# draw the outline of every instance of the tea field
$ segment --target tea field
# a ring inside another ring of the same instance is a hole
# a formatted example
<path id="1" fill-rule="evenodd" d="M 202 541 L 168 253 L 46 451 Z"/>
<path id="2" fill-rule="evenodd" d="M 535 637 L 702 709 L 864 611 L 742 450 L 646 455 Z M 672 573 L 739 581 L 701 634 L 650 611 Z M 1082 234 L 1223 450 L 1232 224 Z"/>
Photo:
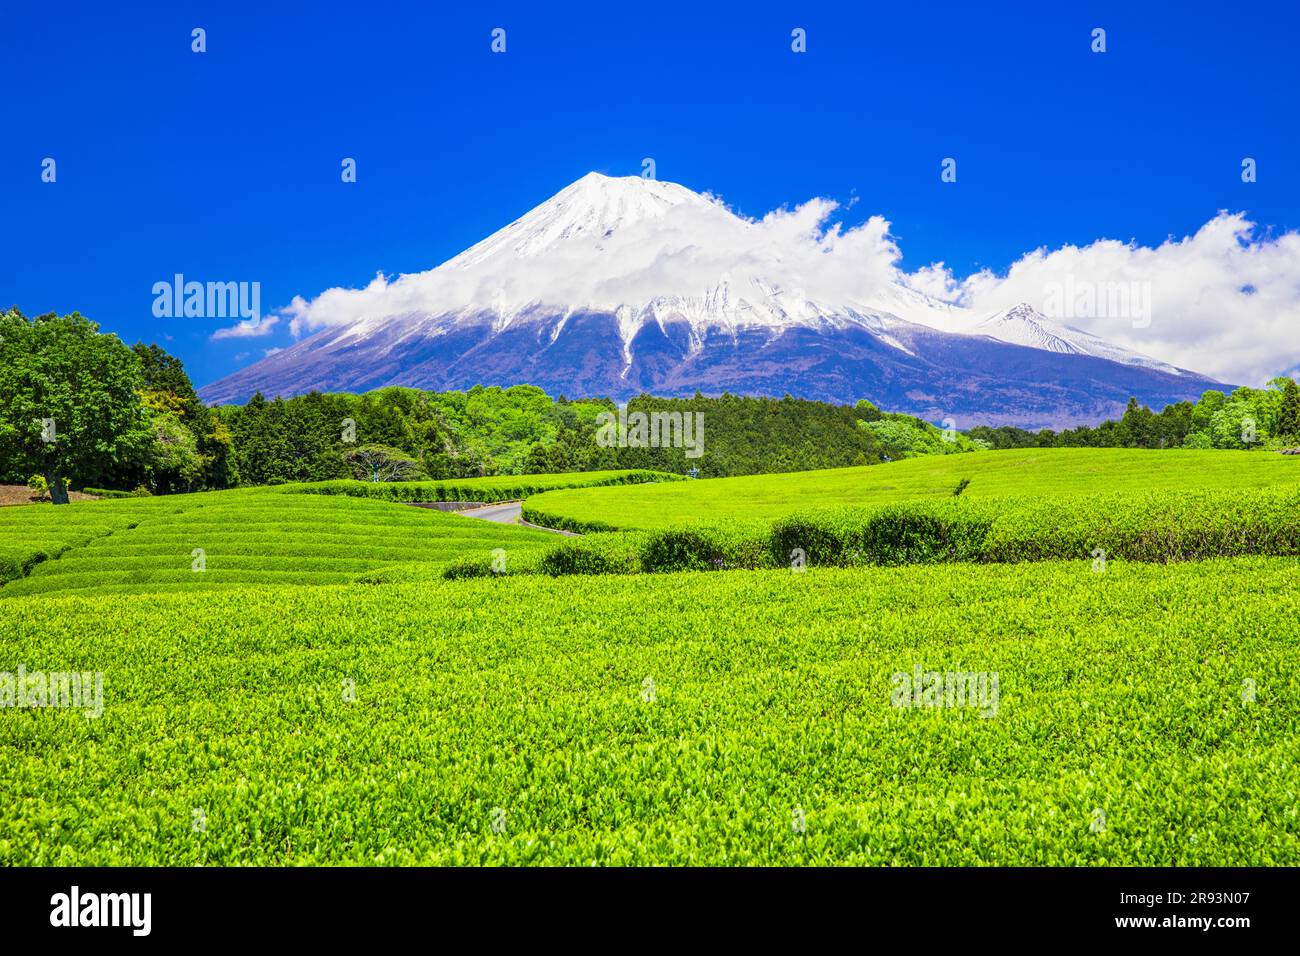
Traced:
<path id="1" fill-rule="evenodd" d="M 1207 490 L 1245 490 L 1300 483 L 1300 457 L 1258 452 L 1207 450 L 1151 450 L 1100 448 L 1056 448 L 921 457 L 875 466 L 642 485 L 635 488 L 599 488 L 560 490 L 528 497 L 525 518 L 557 527 L 592 530 L 666 528 L 694 521 L 714 523 L 774 519 L 797 511 L 840 506 L 868 506 L 950 497 L 961 480 L 969 479 L 962 498 L 1027 498 L 1039 500 L 1117 494 L 1142 494 Z"/>
<path id="2" fill-rule="evenodd" d="M 541 546 L 554 544 L 554 535 L 525 528 L 491 524 L 394 503 L 398 501 L 501 500 L 580 482 L 598 483 L 655 480 L 667 477 L 648 472 L 599 472 L 582 474 L 469 479 L 454 482 L 373 484 L 353 481 L 77 503 L 68 506 L 28 505 L 0 509 L 0 584 L 0 599 L 22 594 L 219 588 L 232 585 L 341 583 L 383 567 L 407 563 L 435 569 L 465 554 L 487 555 L 499 547 L 519 558 Z"/>
<path id="3" fill-rule="evenodd" d="M 0 660 L 32 669 L 104 672 L 104 714 L 94 720 L 75 710 L 0 708 L 0 864 L 976 864 L 1300 864 L 1300 569 L 1294 559 L 1243 559 L 1164 565 L 1115 563 L 1098 575 L 1085 562 L 668 574 L 627 578 L 506 578 L 414 585 L 241 588 L 155 595 L 19 596 L 0 602 Z M 919 668 L 998 675 L 995 711 L 893 706 L 892 676 Z"/>
<path id="4" fill-rule="evenodd" d="M 962 455 L 795 476 L 670 482 L 652 473 L 600 473 L 390 486 L 348 482 L 0 509 L 0 733 L 0 865 L 137 864 L 1300 865 L 1300 462 L 1261 454 L 1049 450 Z M 401 500 L 501 500 L 523 497 L 536 513 L 640 528 L 573 538 L 404 505 Z M 77 708 L 12 706 L 16 671 L 102 673 L 102 717 Z M 980 700 L 898 695 L 898 680 L 917 674 L 979 675 Z M 957 499 L 947 485 L 973 475 Z M 580 481 L 620 486 L 563 490 Z"/>

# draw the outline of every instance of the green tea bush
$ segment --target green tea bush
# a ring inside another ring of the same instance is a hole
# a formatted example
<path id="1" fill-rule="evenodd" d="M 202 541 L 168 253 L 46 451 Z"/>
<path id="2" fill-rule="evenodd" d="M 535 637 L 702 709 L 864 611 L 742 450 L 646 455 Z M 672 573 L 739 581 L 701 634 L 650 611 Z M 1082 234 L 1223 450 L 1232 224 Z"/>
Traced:
<path id="1" fill-rule="evenodd" d="M 863 563 L 890 565 L 982 560 L 982 544 L 993 522 L 995 509 L 984 503 L 952 501 L 888 505 L 873 511 L 842 509 L 794 516 L 776 521 L 771 528 L 770 546 L 774 562 L 788 563 L 794 549 L 802 549 L 811 565 L 849 565 Z"/>
<path id="2" fill-rule="evenodd" d="M 479 552 L 461 557 L 447 563 L 442 572 L 441 577 L 451 580 L 473 578 L 500 577 L 518 575 L 529 575 L 538 573 L 542 555 L 539 550 L 510 549 L 501 549 L 505 552 L 500 571 L 491 552 Z M 402 579 L 390 577 L 389 580 Z"/>
<path id="3" fill-rule="evenodd" d="M 109 499 L 113 499 L 130 498 L 136 495 L 132 492 L 117 490 L 86 487 L 79 489 L 82 493 L 100 498 Z"/>
<path id="4" fill-rule="evenodd" d="M 338 495 L 400 502 L 477 501 L 487 502 L 517 500 L 551 490 L 582 487 L 601 487 L 667 481 L 685 481 L 681 475 L 644 470 L 505 476 L 441 481 L 369 482 L 354 480 L 339 480 L 278 486 L 275 490 L 280 493 L 297 494 Z"/>
<path id="5" fill-rule="evenodd" d="M 522 520 L 530 524 L 540 527 L 573 532 L 579 534 L 588 534 L 617 531 L 621 529 L 595 518 L 581 518 L 571 515 L 549 512 L 532 507 L 525 500 L 521 513 Z"/>
<path id="6" fill-rule="evenodd" d="M 236 585 L 322 585 L 384 579 L 380 572 L 391 565 L 411 566 L 404 575 L 395 571 L 389 580 L 438 579 L 446 565 L 463 557 L 488 556 L 494 548 L 506 548 L 511 566 L 525 560 L 525 553 L 555 543 L 553 534 L 381 501 L 334 495 L 284 494 L 262 488 L 142 499 L 80 502 L 65 506 L 28 505 L 0 512 L 0 584 L 0 598 L 37 594 L 224 589 Z"/>
<path id="7" fill-rule="evenodd" d="M 96 488 L 80 488 L 81 493 L 104 499 L 143 498 L 153 497 L 152 492 L 142 485 L 131 491 L 127 491 Z"/>
<path id="8" fill-rule="evenodd" d="M 536 523 L 573 530 L 642 530 L 735 520 L 774 520 L 823 508 L 871 508 L 926 499 L 950 499 L 959 482 L 969 480 L 959 500 L 1030 498 L 1044 500 L 1114 494 L 1182 493 L 1200 490 L 1234 491 L 1294 485 L 1300 481 L 1300 457 L 1221 450 L 1078 448 L 1034 448 L 969 454 L 927 456 L 871 466 L 639 485 L 625 488 L 579 488 L 551 491 L 529 498 L 527 509 L 548 518 Z M 599 528 L 582 526 L 586 522 L 599 522 Z"/>
<path id="9" fill-rule="evenodd" d="M 646 532 L 641 550 L 641 563 L 644 570 L 650 572 L 669 572 L 673 571 L 751 569 L 769 566 L 764 533 L 748 525 L 728 527 L 693 526 L 681 529 Z"/>
<path id="10" fill-rule="evenodd" d="M 645 535 L 614 533 L 593 535 L 569 539 L 550 549 L 542 557 L 538 568 L 542 573 L 555 576 L 577 574 L 624 574 L 637 573 L 643 570 L 641 552 L 645 542 Z"/>
<path id="11" fill-rule="evenodd" d="M 595 533 L 566 540 L 547 551 L 538 567 L 541 572 L 550 575 L 595 574 L 663 573 L 677 571 L 708 571 L 770 567 L 765 531 L 761 526 L 735 526 L 728 528 L 694 526 L 684 529 L 644 532 Z"/>
<path id="12" fill-rule="evenodd" d="M 780 518 L 766 525 L 752 522 L 718 527 L 695 523 L 678 528 L 628 533 L 624 541 L 636 542 L 640 571 L 659 572 L 790 566 L 798 548 L 811 566 L 891 565 L 960 562 L 1014 562 L 1088 558 L 1098 548 L 1109 557 L 1146 562 L 1163 562 L 1247 555 L 1300 555 L 1300 486 L 1240 491 L 1159 492 L 1032 499 L 974 499 L 963 497 L 890 504 L 874 508 L 821 509 Z M 555 573 L 582 573 L 582 562 L 563 563 L 563 548 L 549 566 L 562 569 Z M 606 573 L 598 562 L 594 573 Z M 607 533 L 594 536 L 616 540 Z"/>
<path id="13" fill-rule="evenodd" d="M 983 545 L 983 559 L 991 561 L 1032 561 L 1084 556 L 1099 548 L 1109 556 L 1138 561 L 1162 562 L 1257 554 L 1272 555 L 1300 555 L 1300 486 L 1242 491 L 1202 491 L 1177 494 L 1153 492 L 1142 495 L 1105 495 L 1092 498 L 1036 501 L 1008 507 L 994 523 Z"/>
<path id="14" fill-rule="evenodd" d="M 44 551 L 2 546 L 0 550 L 0 584 L 26 576 L 34 566 L 48 559 L 49 555 Z"/>

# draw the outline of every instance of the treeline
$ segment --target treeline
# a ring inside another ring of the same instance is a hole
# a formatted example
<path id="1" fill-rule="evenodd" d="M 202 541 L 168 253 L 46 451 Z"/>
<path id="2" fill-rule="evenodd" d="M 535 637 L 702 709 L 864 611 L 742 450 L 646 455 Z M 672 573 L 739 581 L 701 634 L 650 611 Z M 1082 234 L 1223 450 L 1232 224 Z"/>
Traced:
<path id="1" fill-rule="evenodd" d="M 154 494 L 346 478 L 387 481 L 621 469 L 654 469 L 707 477 L 870 464 L 920 454 L 973 450 L 979 444 L 909 416 L 885 414 L 866 401 L 848 407 L 792 398 L 703 397 L 667 399 L 645 395 L 632 399 L 620 413 L 702 421 L 689 441 L 647 446 L 610 435 L 608 425 L 621 411 L 610 398 L 571 400 L 526 385 L 437 393 L 395 386 L 360 395 L 314 393 L 286 399 L 255 396 L 244 405 L 210 408 L 201 402 L 180 360 L 154 344 L 129 347 L 79 314 L 26 317 L 15 308 L 0 316 L 0 482 L 24 482 L 62 502 L 70 488 Z"/>
<path id="2" fill-rule="evenodd" d="M 235 464 L 240 483 L 268 484 L 356 477 L 381 480 L 432 478 L 437 479 L 526 473 L 528 456 L 535 445 L 549 446 L 563 440 L 567 431 L 582 429 L 582 422 L 592 422 L 604 406 L 589 402 L 552 401 L 541 389 L 528 385 L 503 389 L 477 387 L 465 392 L 436 393 L 401 387 L 384 388 L 361 395 L 315 392 L 293 398 L 268 400 L 258 393 L 244 406 L 223 406 L 213 410 L 232 434 Z M 568 470 L 588 470 L 605 464 L 580 462 Z"/>
<path id="3" fill-rule="evenodd" d="M 1300 387 L 1294 379 L 1282 376 L 1272 379 L 1264 390 L 1241 387 L 1228 394 L 1215 390 L 1205 391 L 1197 402 L 1184 401 L 1155 412 L 1131 398 L 1122 419 L 1057 432 L 1049 429 L 1033 432 L 1011 426 L 971 428 L 966 434 L 996 449 L 1036 447 L 1078 447 L 1259 449 L 1273 450 L 1300 445 Z"/>
<path id="4" fill-rule="evenodd" d="M 619 469 L 647 469 L 714 476 L 872 464 L 901 453 L 862 426 L 882 416 L 876 411 L 795 399 L 745 398 L 727 395 L 717 398 L 665 399 L 643 396 L 628 401 L 623 418 L 641 414 L 704 415 L 701 432 L 691 435 L 702 455 L 692 455 L 687 447 L 634 447 L 608 428 L 619 417 L 618 406 L 610 399 L 572 401 L 561 395 L 554 400 L 534 385 L 505 388 L 476 387 L 464 392 L 435 393 L 406 388 L 384 388 L 362 395 L 317 393 L 269 402 L 258 394 L 244 406 L 224 406 L 214 411 L 232 435 L 236 468 L 241 482 L 253 484 L 325 480 L 343 477 L 386 479 L 441 478 Z"/>
<path id="5" fill-rule="evenodd" d="M 572 472 L 615 469 L 646 469 L 708 477 L 809 470 L 871 464 L 918 455 L 973 451 L 987 446 L 910 416 L 883 413 L 866 400 L 849 407 L 793 398 L 724 396 L 675 399 L 644 395 L 631 399 L 622 410 L 609 398 L 572 401 L 561 395 L 553 401 L 537 386 L 478 387 L 462 392 L 436 393 L 407 388 L 384 388 L 363 395 L 315 393 L 267 402 L 260 394 L 243 406 L 227 406 L 214 410 L 233 436 L 235 465 L 242 482 L 254 484 L 325 480 L 342 477 L 383 480 Z M 639 416 L 665 424 L 648 442 L 626 426 Z"/>

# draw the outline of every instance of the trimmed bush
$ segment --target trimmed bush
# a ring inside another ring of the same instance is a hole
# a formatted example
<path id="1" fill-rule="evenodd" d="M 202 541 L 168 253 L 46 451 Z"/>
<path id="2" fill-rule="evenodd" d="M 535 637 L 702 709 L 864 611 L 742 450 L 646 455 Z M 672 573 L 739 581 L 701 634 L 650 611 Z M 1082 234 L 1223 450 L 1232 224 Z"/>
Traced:
<path id="1" fill-rule="evenodd" d="M 137 493 L 133 492 L 117 490 L 94 488 L 87 488 L 79 489 L 81 493 L 101 498 L 112 499 L 116 499 L 136 497 L 141 497 Z"/>
<path id="2" fill-rule="evenodd" d="M 1006 562 L 1086 557 L 1097 547 L 1111 557 L 1137 561 L 1162 562 L 1257 554 L 1283 556 L 1300 554 L 1300 486 L 1237 492 L 1207 491 L 1178 494 L 1117 495 L 1023 503 L 1007 511 L 996 520 L 982 547 L 984 560 Z"/>
<path id="3" fill-rule="evenodd" d="M 597 487 L 685 480 L 682 476 L 646 470 L 488 477 L 483 478 L 439 481 L 379 482 L 344 480 L 282 485 L 276 488 L 276 492 L 294 494 L 338 495 L 403 502 L 470 501 L 492 502 L 516 500 L 553 490 L 581 487 Z"/>
<path id="4" fill-rule="evenodd" d="M 770 566 L 766 548 L 767 534 L 761 526 L 743 526 L 732 528 L 696 526 L 682 529 L 647 532 L 640 559 L 644 570 L 651 572 L 665 572 L 691 570 L 708 570 L 751 569 Z"/>
<path id="5" fill-rule="evenodd" d="M 612 534 L 600 534 L 570 539 L 547 551 L 541 558 L 539 569 L 542 573 L 554 576 L 576 574 L 630 574 L 642 571 L 641 550 L 644 544 L 644 535 L 616 533 Z"/>
<path id="6" fill-rule="evenodd" d="M 493 569 L 493 557 L 490 552 L 478 553 L 460 558 L 450 562 L 442 569 L 441 577 L 451 580 L 473 578 L 538 574 L 538 565 L 541 555 L 536 551 L 527 551 L 512 549 L 506 549 L 505 571 L 498 571 Z M 387 580 L 404 580 L 409 578 L 397 577 Z"/>
<path id="7" fill-rule="evenodd" d="M 579 534 L 588 534 L 608 532 L 616 532 L 621 530 L 601 521 L 592 519 L 581 519 L 570 516 L 545 512 L 531 507 L 525 502 L 521 512 L 521 517 L 524 522 L 545 528 L 569 531 Z"/>
<path id="8" fill-rule="evenodd" d="M 839 509 L 794 516 L 774 522 L 770 536 L 771 558 L 777 564 L 789 564 L 795 548 L 804 550 L 809 565 L 852 565 L 865 563 L 887 565 L 982 560 L 984 541 L 996 515 L 996 504 L 953 501 L 890 505 L 870 512 L 859 509 Z"/>
<path id="9" fill-rule="evenodd" d="M 893 565 L 962 562 L 1016 562 L 1090 558 L 1096 548 L 1113 558 L 1153 563 L 1248 555 L 1300 556 L 1300 486 L 1235 492 L 1215 491 L 1058 497 L 1038 500 L 950 498 L 889 505 L 873 509 L 843 508 L 808 512 L 780 519 L 771 524 L 718 527 L 691 524 L 680 528 L 594 537 L 622 541 L 624 552 L 636 548 L 640 571 L 655 572 L 791 566 L 794 549 L 802 549 L 809 566 Z M 582 560 L 564 558 L 562 551 L 548 565 L 545 573 L 609 573 L 604 564 L 593 559 L 587 572 Z M 630 557 L 617 563 L 622 573 L 633 567 Z M 541 521 L 565 519 L 539 515 Z"/>

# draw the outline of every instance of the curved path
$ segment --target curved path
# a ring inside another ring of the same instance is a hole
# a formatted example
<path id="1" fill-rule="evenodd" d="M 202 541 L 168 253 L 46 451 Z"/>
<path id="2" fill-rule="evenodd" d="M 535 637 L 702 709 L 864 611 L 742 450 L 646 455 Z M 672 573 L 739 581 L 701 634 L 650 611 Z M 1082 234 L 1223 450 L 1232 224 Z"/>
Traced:
<path id="1" fill-rule="evenodd" d="M 522 512 L 522 501 L 513 501 L 502 503 L 495 503 L 473 508 L 464 509 L 454 512 L 458 514 L 498 523 L 515 524 L 521 520 Z"/>
<path id="2" fill-rule="evenodd" d="M 509 502 L 495 503 L 473 508 L 460 510 L 454 513 L 464 516 L 476 518 L 498 523 L 513 524 L 568 536 L 576 536 L 574 532 L 542 527 L 523 521 L 522 516 L 522 501 L 513 501 Z"/>

